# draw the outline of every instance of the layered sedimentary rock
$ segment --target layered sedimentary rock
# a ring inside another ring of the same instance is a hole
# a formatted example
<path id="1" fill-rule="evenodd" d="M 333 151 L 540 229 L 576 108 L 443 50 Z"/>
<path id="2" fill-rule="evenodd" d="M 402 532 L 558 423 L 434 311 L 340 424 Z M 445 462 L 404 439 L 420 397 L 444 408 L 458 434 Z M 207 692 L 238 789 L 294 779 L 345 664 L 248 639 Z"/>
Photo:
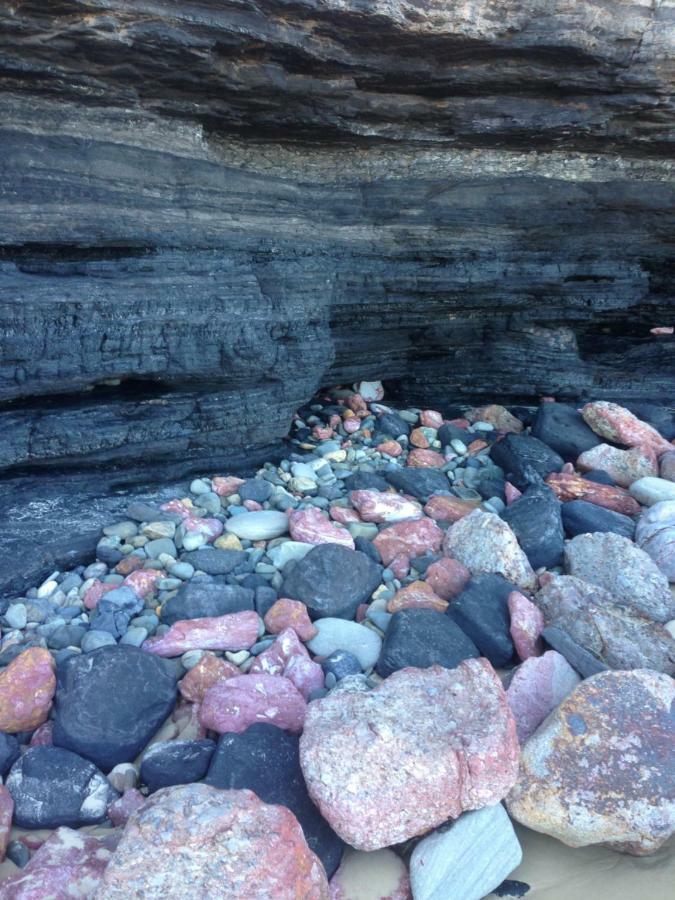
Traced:
<path id="1" fill-rule="evenodd" d="M 0 467 L 10 477 L 57 466 L 113 472 L 185 471 L 224 467 L 233 449 L 270 443 L 285 435 L 292 412 L 322 384 L 382 377 L 407 400 L 437 405 L 498 395 L 515 401 L 535 395 L 664 400 L 674 373 L 673 336 L 649 334 L 651 328 L 671 324 L 672 282 L 672 4 L 512 1 L 498 4 L 392 0 L 243 0 L 239 3 L 97 0 L 31 1 L 0 6 Z"/>

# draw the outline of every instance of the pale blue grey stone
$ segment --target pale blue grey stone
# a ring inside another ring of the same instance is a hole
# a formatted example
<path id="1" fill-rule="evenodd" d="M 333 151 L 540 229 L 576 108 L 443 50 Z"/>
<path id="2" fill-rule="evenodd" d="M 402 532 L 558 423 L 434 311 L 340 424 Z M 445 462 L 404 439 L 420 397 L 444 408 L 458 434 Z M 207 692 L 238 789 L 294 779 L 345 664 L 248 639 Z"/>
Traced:
<path id="1" fill-rule="evenodd" d="M 313 547 L 313 545 L 302 542 L 289 540 L 282 543 L 267 551 L 268 556 L 276 568 L 281 570 L 289 561 L 302 559 Z"/>
<path id="2" fill-rule="evenodd" d="M 337 650 L 346 650 L 354 655 L 364 669 L 372 667 L 376 662 L 380 654 L 382 643 L 381 638 L 372 630 L 358 623 L 343 619 L 327 617 L 313 622 L 319 633 L 307 642 L 307 646 L 314 655 L 327 656 Z"/>
<path id="3" fill-rule="evenodd" d="M 288 517 L 282 512 L 271 510 L 264 510 L 240 514 L 227 520 L 225 524 L 225 529 L 239 537 L 250 540 L 269 540 L 287 533 L 288 529 Z"/>

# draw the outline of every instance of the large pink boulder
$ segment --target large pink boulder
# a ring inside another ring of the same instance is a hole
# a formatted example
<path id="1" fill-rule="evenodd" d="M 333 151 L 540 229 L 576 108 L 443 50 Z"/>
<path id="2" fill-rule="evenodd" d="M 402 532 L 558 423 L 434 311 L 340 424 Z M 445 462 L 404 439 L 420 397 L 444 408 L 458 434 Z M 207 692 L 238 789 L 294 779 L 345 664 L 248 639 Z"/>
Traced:
<path id="1" fill-rule="evenodd" d="M 450 600 L 462 591 L 470 579 L 471 573 L 462 563 L 449 557 L 442 557 L 428 567 L 426 574 L 426 581 L 437 595 L 445 600 Z"/>
<path id="2" fill-rule="evenodd" d="M 673 705 L 675 701 L 675 681 L 666 675 L 644 669 L 629 671 L 606 671 L 584 680 L 557 708 L 523 746 L 519 778 L 507 801 L 508 812 L 519 822 L 574 847 L 601 844 L 623 852 L 642 855 L 655 851 L 675 833 L 675 741 L 673 737 Z"/>
<path id="3" fill-rule="evenodd" d="M 196 703 L 201 703 L 208 689 L 221 680 L 241 676 L 241 672 L 235 665 L 210 653 L 205 653 L 194 667 L 188 671 L 178 685 L 180 693 L 186 700 Z"/>
<path id="4" fill-rule="evenodd" d="M 307 650 L 292 628 L 287 628 L 279 635 L 271 646 L 255 657 L 253 664 L 249 670 L 249 674 L 265 673 L 271 675 L 280 675 L 289 679 L 306 699 L 314 691 L 323 688 L 324 684 L 323 670 L 319 664 L 312 661 Z"/>
<path id="5" fill-rule="evenodd" d="M 119 833 L 113 830 L 105 838 L 94 838 L 81 831 L 63 827 L 55 831 L 36 851 L 26 866 L 16 874 L 0 883 L 0 900 L 66 900 L 70 898 L 89 898 L 94 896 L 98 885 L 119 839 Z"/>
<path id="6" fill-rule="evenodd" d="M 307 708 L 304 697 L 287 677 L 259 673 L 244 675 L 218 682 L 207 691 L 200 709 L 199 718 L 203 727 L 222 733 L 241 733 L 254 723 L 265 723 L 275 725 L 281 729 L 296 733 L 302 730 Z"/>
<path id="7" fill-rule="evenodd" d="M 334 830 L 349 844 L 359 850 L 374 850 L 402 842 L 425 832 L 466 810 L 497 803 L 508 791 L 517 778 L 519 749 L 514 721 L 500 681 L 486 659 L 470 659 L 452 671 L 438 666 L 397 671 L 371 692 L 337 692 L 310 704 L 300 744 L 301 765 L 310 795 Z"/>
<path id="8" fill-rule="evenodd" d="M 544 626 L 544 616 L 539 608 L 520 592 L 514 591 L 509 595 L 507 600 L 510 617 L 510 632 L 518 656 L 522 661 L 534 656 L 540 656 L 543 652 L 543 644 L 540 636 Z"/>
<path id="9" fill-rule="evenodd" d="M 544 720 L 581 681 L 580 677 L 561 654 L 554 650 L 550 650 L 538 657 L 531 657 L 516 669 L 507 689 L 507 698 L 516 721 L 518 737 L 522 744 L 532 735 Z"/>
<path id="10" fill-rule="evenodd" d="M 33 730 L 46 721 L 51 707 L 56 685 L 54 658 L 47 649 L 32 647 L 25 650 L 10 663 L 0 674 L 0 732 L 15 733 Z"/>
<path id="11" fill-rule="evenodd" d="M 597 401 L 586 404 L 582 410 L 582 417 L 595 433 L 613 443 L 633 447 L 651 448 L 657 455 L 673 449 L 672 445 L 653 427 L 637 418 L 633 413 L 617 404 L 606 401 Z"/>
<path id="12" fill-rule="evenodd" d="M 395 493 L 364 489 L 352 491 L 350 495 L 350 501 L 358 511 L 362 520 L 367 522 L 382 523 L 396 522 L 412 518 L 420 518 L 422 514 L 422 508 L 420 504 Z"/>
<path id="13" fill-rule="evenodd" d="M 443 537 L 443 531 L 429 518 L 424 517 L 419 519 L 411 519 L 390 525 L 382 529 L 374 538 L 373 543 L 378 550 L 386 567 L 397 556 L 413 557 L 421 555 L 429 551 L 434 552 L 440 549 Z"/>
<path id="14" fill-rule="evenodd" d="M 308 847 L 295 816 L 283 806 L 265 804 L 250 790 L 223 790 L 203 784 L 186 784 L 158 790 L 130 819 L 96 893 L 96 900 L 129 900 L 133 898 L 244 898 L 248 900 L 301 900 L 328 900 L 328 885 L 322 865 Z"/>
<path id="15" fill-rule="evenodd" d="M 480 510 L 475 510 L 469 515 L 459 520 L 447 531 L 443 545 L 444 553 L 462 562 L 474 575 L 486 573 L 500 574 L 508 581 L 523 589 L 534 589 L 537 585 L 537 578 L 526 556 L 520 547 L 513 531 L 498 515 Z"/>
<path id="16" fill-rule="evenodd" d="M 289 531 L 293 540 L 314 545 L 326 543 L 334 543 L 342 545 L 354 550 L 354 541 L 348 530 L 344 527 L 331 521 L 322 511 L 315 507 L 309 507 L 305 509 L 293 510 L 289 513 Z"/>
<path id="17" fill-rule="evenodd" d="M 258 637 L 259 619 L 258 614 L 250 610 L 220 616 L 182 620 L 174 623 L 164 635 L 147 639 L 142 645 L 142 649 L 163 657 L 174 657 L 192 649 L 237 651 L 251 647 Z"/>
<path id="18" fill-rule="evenodd" d="M 306 605 L 300 601 L 286 598 L 279 598 L 270 608 L 264 617 L 264 623 L 267 631 L 271 634 L 278 634 L 291 627 L 302 641 L 307 641 L 316 636 L 317 632 L 316 626 L 311 622 Z"/>
<path id="19" fill-rule="evenodd" d="M 656 455 L 650 447 L 635 447 L 625 450 L 605 444 L 600 444 L 580 454 L 577 460 L 577 465 L 580 470 L 585 472 L 597 469 L 607 472 L 618 485 L 628 488 L 635 481 L 643 477 L 652 476 L 657 476 L 659 469 Z"/>

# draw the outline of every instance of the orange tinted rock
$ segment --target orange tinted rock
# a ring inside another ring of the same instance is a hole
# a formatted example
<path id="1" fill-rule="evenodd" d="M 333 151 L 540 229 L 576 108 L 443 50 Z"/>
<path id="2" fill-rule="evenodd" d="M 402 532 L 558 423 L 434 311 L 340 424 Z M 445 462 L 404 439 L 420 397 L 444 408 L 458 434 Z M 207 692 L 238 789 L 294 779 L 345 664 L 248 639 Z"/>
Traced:
<path id="1" fill-rule="evenodd" d="M 420 467 L 441 468 L 445 463 L 444 457 L 439 453 L 435 451 L 426 449 L 414 449 L 408 454 L 407 465 L 411 467 Z"/>
<path id="2" fill-rule="evenodd" d="M 429 584 L 418 580 L 398 590 L 394 596 L 387 603 L 387 612 L 394 613 L 405 608 L 414 608 L 433 609 L 443 612 L 447 609 L 448 603 L 436 595 Z"/>
<path id="3" fill-rule="evenodd" d="M 614 443 L 622 444 L 631 447 L 648 447 L 654 450 L 658 455 L 672 449 L 672 445 L 652 426 L 642 421 L 627 409 L 617 404 L 606 401 L 597 401 L 585 405 L 582 410 L 582 416 L 586 422 L 596 434 Z"/>
<path id="4" fill-rule="evenodd" d="M 53 658 L 48 650 L 36 646 L 24 651 L 9 664 L 0 674 L 0 732 L 15 733 L 34 730 L 46 721 L 51 707 L 56 685 L 54 670 L 55 666 Z"/>
<path id="5" fill-rule="evenodd" d="M 642 511 L 638 502 L 623 488 L 592 482 L 574 474 L 562 472 L 550 474 L 546 479 L 547 484 L 561 501 L 582 499 L 603 507 L 629 516 L 638 514 Z"/>
<path id="6" fill-rule="evenodd" d="M 143 566 L 145 560 L 136 554 L 132 553 L 120 561 L 115 567 L 115 572 L 122 575 L 128 575 L 135 571 L 141 569 Z"/>
<path id="7" fill-rule="evenodd" d="M 471 409 L 466 414 L 466 419 L 471 423 L 480 421 L 490 423 L 496 430 L 507 433 L 520 433 L 523 429 L 523 423 L 516 417 L 511 414 L 505 407 L 496 404 L 492 404 L 487 406 Z"/>
<path id="8" fill-rule="evenodd" d="M 416 428 L 411 432 L 409 440 L 411 444 L 415 447 L 423 449 L 429 449 L 430 443 L 423 429 L 421 428 Z"/>
<path id="9" fill-rule="evenodd" d="M 443 557 L 439 560 L 431 564 L 427 570 L 426 579 L 435 594 L 444 600 L 449 600 L 458 595 L 464 588 L 470 579 L 471 575 L 469 569 L 457 560 L 449 557 Z"/>
<path id="10" fill-rule="evenodd" d="M 270 608 L 264 617 L 264 623 L 267 630 L 270 634 L 279 634 L 288 628 L 292 628 L 302 641 L 308 641 L 318 633 L 316 628 L 310 620 L 306 605 L 300 601 L 280 597 Z"/>
<path id="11" fill-rule="evenodd" d="M 426 427 L 431 427 L 437 429 L 443 425 L 443 418 L 440 412 L 432 410 L 423 410 L 420 415 L 420 425 Z"/>
<path id="12" fill-rule="evenodd" d="M 467 448 L 469 455 L 474 455 L 485 449 L 488 445 L 486 441 L 479 439 L 477 439 L 470 442 Z"/>
<path id="13" fill-rule="evenodd" d="M 453 523 L 457 521 L 470 513 L 480 505 L 480 500 L 463 500 L 453 496 L 447 495 L 436 495 L 431 497 L 424 507 L 424 512 L 431 518 L 437 521 L 447 521 Z"/>
<path id="14" fill-rule="evenodd" d="M 395 458 L 400 456 L 403 451 L 401 446 L 396 440 L 389 440 L 378 445 L 376 449 L 381 453 Z"/>
<path id="15" fill-rule="evenodd" d="M 212 489 L 219 497 L 226 497 L 237 493 L 241 485 L 246 481 L 235 476 L 227 476 L 225 477 L 217 476 L 212 479 Z"/>
<path id="16" fill-rule="evenodd" d="M 220 680 L 235 677 L 241 674 L 240 670 L 234 665 L 210 653 L 205 653 L 194 667 L 188 671 L 178 685 L 179 691 L 184 698 L 192 702 L 201 703 L 207 690 Z"/>
<path id="17" fill-rule="evenodd" d="M 399 555 L 410 557 L 421 555 L 429 551 L 434 552 L 439 549 L 443 538 L 443 533 L 431 518 L 420 518 L 401 521 L 382 529 L 374 539 L 373 543 L 380 553 L 384 565 L 388 565 Z"/>

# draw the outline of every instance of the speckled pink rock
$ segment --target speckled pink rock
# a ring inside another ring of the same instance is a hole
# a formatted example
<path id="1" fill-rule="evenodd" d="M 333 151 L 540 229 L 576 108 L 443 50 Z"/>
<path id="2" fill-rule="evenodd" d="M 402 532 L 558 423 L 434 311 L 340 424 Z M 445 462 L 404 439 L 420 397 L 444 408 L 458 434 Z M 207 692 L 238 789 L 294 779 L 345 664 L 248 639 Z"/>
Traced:
<path id="1" fill-rule="evenodd" d="M 596 434 L 614 443 L 634 447 L 651 448 L 657 455 L 673 449 L 672 445 L 652 426 L 642 421 L 627 409 L 617 404 L 606 401 L 597 401 L 586 404 L 581 411 L 583 418 Z"/>
<path id="2" fill-rule="evenodd" d="M 114 826 L 124 826 L 134 812 L 142 807 L 146 801 L 146 797 L 136 788 L 130 788 L 108 806 L 107 815 Z"/>
<path id="3" fill-rule="evenodd" d="M 14 807 L 14 802 L 12 796 L 9 791 L 5 786 L 0 784 L 0 862 L 4 861 L 7 845 L 9 841 Z"/>
<path id="4" fill-rule="evenodd" d="M 633 447 L 627 450 L 623 450 L 606 444 L 600 444 L 580 454 L 577 460 L 577 467 L 583 472 L 599 469 L 607 472 L 610 476 L 619 486 L 628 487 L 635 481 L 643 477 L 652 476 L 658 476 L 659 467 L 656 455 L 650 447 Z"/>
<path id="5" fill-rule="evenodd" d="M 508 481 L 505 481 L 505 494 L 506 502 L 507 506 L 510 505 L 522 496 L 522 492 Z"/>
<path id="6" fill-rule="evenodd" d="M 374 539 L 373 543 L 380 553 L 384 564 L 388 566 L 396 556 L 403 555 L 409 558 L 421 555 L 428 551 L 434 552 L 440 549 L 443 538 L 443 533 L 433 520 L 429 518 L 423 517 L 419 519 L 406 520 L 383 528 Z"/>
<path id="7" fill-rule="evenodd" d="M 423 410 L 420 414 L 420 426 L 438 429 L 443 425 L 443 418 L 440 412 L 432 410 Z"/>
<path id="8" fill-rule="evenodd" d="M 540 635 L 544 627 L 544 616 L 539 608 L 520 592 L 514 591 L 508 597 L 508 605 L 510 616 L 510 631 L 518 656 L 522 661 L 534 656 L 541 656 L 544 650 Z"/>
<path id="9" fill-rule="evenodd" d="M 0 731 L 10 733 L 32 731 L 45 722 L 48 717 L 56 687 L 54 658 L 46 648 L 32 647 L 23 651 L 5 668 L 0 672 Z"/>
<path id="10" fill-rule="evenodd" d="M 377 445 L 378 452 L 389 456 L 395 458 L 399 457 L 403 453 L 403 449 L 397 441 L 393 440 L 389 440 Z"/>
<path id="11" fill-rule="evenodd" d="M 371 692 L 337 692 L 310 704 L 300 744 L 301 767 L 311 796 L 335 831 L 349 844 L 359 850 L 373 850 L 399 843 L 425 832 L 466 810 L 497 803 L 517 780 L 519 749 L 514 721 L 502 685 L 487 659 L 470 659 L 451 671 L 440 666 L 396 671 Z"/>
<path id="12" fill-rule="evenodd" d="M 470 579 L 471 573 L 462 563 L 449 557 L 443 557 L 428 567 L 426 574 L 426 581 L 437 595 L 445 600 L 450 600 L 462 591 Z"/>
<path id="13" fill-rule="evenodd" d="M 399 589 L 387 604 L 387 611 L 392 614 L 403 609 L 414 608 L 433 609 L 443 612 L 447 609 L 448 603 L 437 595 L 428 583 L 419 580 Z"/>
<path id="14" fill-rule="evenodd" d="M 326 543 L 336 543 L 354 550 L 354 540 L 347 529 L 332 522 L 322 511 L 315 507 L 307 507 L 309 508 L 289 511 L 289 531 L 293 540 L 316 545 Z"/>
<path id="15" fill-rule="evenodd" d="M 213 518 L 200 518 L 191 515 L 184 518 L 181 527 L 183 531 L 183 542 L 185 547 L 187 536 L 199 536 L 203 537 L 206 543 L 210 543 L 223 533 L 224 525 L 220 520 Z"/>
<path id="16" fill-rule="evenodd" d="M 362 521 L 361 518 L 356 510 L 349 507 L 345 507 L 335 505 L 330 507 L 329 512 L 331 519 L 343 525 L 346 525 L 351 522 L 358 522 Z"/>
<path id="17" fill-rule="evenodd" d="M 361 421 L 357 418 L 353 417 L 345 420 L 343 424 L 344 429 L 347 434 L 354 434 L 360 429 L 361 425 Z"/>
<path id="18" fill-rule="evenodd" d="M 176 513 L 184 519 L 193 515 L 194 508 L 190 500 L 174 499 L 161 505 L 160 509 L 166 512 Z"/>
<path id="19" fill-rule="evenodd" d="M 350 493 L 350 501 L 358 511 L 362 520 L 367 522 L 382 523 L 391 523 L 413 518 L 420 518 L 423 514 L 421 505 L 415 501 L 407 499 L 398 494 L 373 490 L 355 490 Z"/>
<path id="20" fill-rule="evenodd" d="M 581 681 L 580 677 L 561 654 L 554 650 L 550 650 L 538 657 L 531 657 L 516 669 L 510 682 L 506 693 L 509 704 L 515 718 L 519 742 L 523 743 L 531 736 L 545 719 Z"/>
<path id="21" fill-rule="evenodd" d="M 307 705 L 302 695 L 287 677 L 262 674 L 249 674 L 219 682 L 207 691 L 200 709 L 200 721 L 205 727 L 221 733 L 241 733 L 254 723 L 267 723 L 297 734 L 303 727 Z"/>
<path id="22" fill-rule="evenodd" d="M 410 434 L 409 439 L 410 444 L 414 447 L 422 449 L 428 449 L 430 446 L 430 442 L 428 437 L 423 428 L 419 427 L 413 429 Z"/>
<path id="23" fill-rule="evenodd" d="M 526 590 L 537 588 L 536 576 L 527 558 L 521 549 L 512 530 L 498 515 L 480 510 L 475 510 L 454 524 L 447 532 L 443 544 L 445 554 L 460 560 L 475 575 L 485 573 L 499 574 L 512 583 Z"/>
<path id="24" fill-rule="evenodd" d="M 157 569 L 142 569 L 133 572 L 125 578 L 123 584 L 132 589 L 141 599 L 145 599 L 153 593 L 155 589 L 157 581 L 165 575 Z"/>
<path id="25" fill-rule="evenodd" d="M 255 657 L 253 664 L 249 670 L 249 674 L 265 673 L 271 675 L 280 675 L 289 679 L 300 692 L 306 700 L 314 690 L 322 689 L 324 685 L 323 670 L 319 664 L 312 661 L 307 650 L 298 637 L 295 631 L 290 627 L 282 631 L 270 647 Z"/>
<path id="26" fill-rule="evenodd" d="M 371 852 L 357 851 L 347 847 L 339 867 L 330 882 L 330 900 L 412 900 L 412 896 L 408 871 L 401 857 L 389 848 Z"/>
<path id="27" fill-rule="evenodd" d="M 480 505 L 480 501 L 476 500 L 465 500 L 449 495 L 436 495 L 431 497 L 424 507 L 424 512 L 428 516 L 436 521 L 440 521 L 453 523 L 469 514 Z"/>
<path id="28" fill-rule="evenodd" d="M 254 611 L 244 611 L 217 617 L 210 617 L 182 620 L 172 625 L 167 633 L 161 636 L 148 638 L 142 645 L 142 649 L 163 657 L 173 657 L 193 649 L 236 651 L 249 648 L 256 640 L 258 635 L 259 617 Z"/>
<path id="29" fill-rule="evenodd" d="M 435 451 L 427 449 L 415 449 L 410 451 L 407 458 L 406 465 L 411 467 L 440 468 L 445 464 L 445 458 L 439 453 Z"/>
<path id="30" fill-rule="evenodd" d="M 254 500 L 245 500 L 242 505 L 249 511 L 259 511 L 264 508 L 261 503 Z"/>
<path id="31" fill-rule="evenodd" d="M 0 883 L 0 900 L 75 900 L 92 898 L 120 837 L 119 831 L 112 831 L 104 838 L 96 838 L 72 829 L 63 827 L 56 830 L 35 853 L 26 866 L 16 874 Z"/>
<path id="32" fill-rule="evenodd" d="M 219 681 L 229 678 L 238 677 L 243 673 L 233 664 L 212 654 L 205 653 L 194 667 L 188 671 L 178 685 L 179 691 L 185 699 L 195 703 L 201 703 L 208 689 Z"/>
<path id="33" fill-rule="evenodd" d="M 116 589 L 120 585 L 106 583 L 96 580 L 86 591 L 83 598 L 84 605 L 87 609 L 92 610 L 96 608 L 101 597 L 112 590 Z"/>
<path id="34" fill-rule="evenodd" d="M 580 499 L 629 516 L 638 515 L 641 511 L 640 504 L 623 488 L 598 483 L 587 480 L 581 476 L 573 473 L 563 471 L 559 473 L 551 473 L 545 480 L 547 484 L 561 501 Z"/>
<path id="35" fill-rule="evenodd" d="M 522 749 L 519 779 L 506 801 L 510 816 L 530 828 L 548 834 L 573 847 L 601 844 L 622 852 L 643 855 L 654 852 L 675 833 L 675 742 L 673 738 L 673 705 L 675 701 L 675 681 L 666 675 L 644 669 L 629 671 L 607 671 L 588 678 L 575 688 L 531 737 Z"/>
<path id="36" fill-rule="evenodd" d="M 250 790 L 223 790 L 203 784 L 187 784 L 161 789 L 151 796 L 142 808 L 131 817 L 95 896 L 95 900 L 130 900 L 134 898 L 176 900 L 180 898 L 260 900 L 328 900 L 328 886 L 323 866 L 308 847 L 295 816 L 283 806 L 265 804 Z"/>
<path id="37" fill-rule="evenodd" d="M 316 627 L 310 620 L 306 605 L 300 601 L 286 598 L 279 598 L 270 608 L 264 617 L 264 623 L 267 631 L 271 634 L 279 634 L 291 627 L 302 641 L 308 641 L 318 633 Z"/>
<path id="38" fill-rule="evenodd" d="M 485 406 L 471 409 L 466 413 L 467 420 L 471 423 L 482 421 L 493 425 L 495 429 L 504 433 L 521 433 L 524 427 L 523 423 L 503 406 L 495 404 Z"/>
<path id="39" fill-rule="evenodd" d="M 240 487 L 245 483 L 245 479 L 234 476 L 217 476 L 211 479 L 212 489 L 219 497 L 227 497 L 232 495 L 238 493 Z"/>

